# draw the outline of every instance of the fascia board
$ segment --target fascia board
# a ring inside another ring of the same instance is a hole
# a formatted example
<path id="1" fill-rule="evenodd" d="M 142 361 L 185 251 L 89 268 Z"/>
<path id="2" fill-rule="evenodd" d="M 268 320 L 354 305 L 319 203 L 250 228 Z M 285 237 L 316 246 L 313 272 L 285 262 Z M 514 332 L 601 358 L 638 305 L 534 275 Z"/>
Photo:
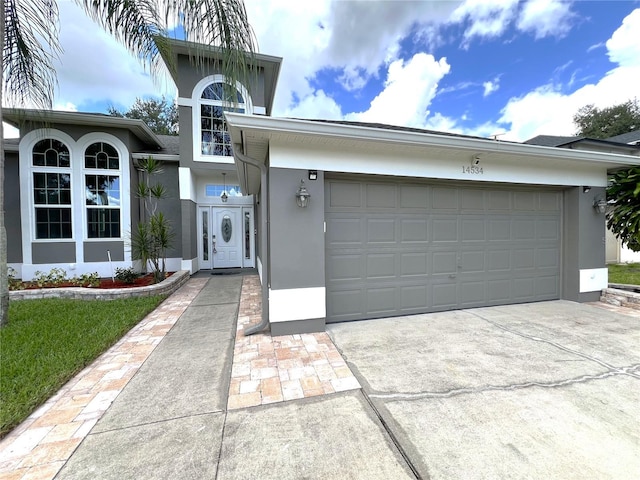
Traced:
<path id="1" fill-rule="evenodd" d="M 225 113 L 229 125 L 234 128 L 272 133 L 282 133 L 346 139 L 427 147 L 449 148 L 478 153 L 497 153 L 517 156 L 540 157 L 560 161 L 572 161 L 603 164 L 608 167 L 616 167 L 640 165 L 640 157 L 636 156 L 579 150 L 506 142 L 487 139 L 480 139 L 382 129 L 339 124 L 323 123 L 294 119 L 288 119 L 229 113 Z"/>
<path id="2" fill-rule="evenodd" d="M 163 147 L 163 143 L 142 120 L 104 115 L 95 115 L 76 112 L 56 111 L 51 110 L 13 109 L 6 109 L 3 113 L 3 120 L 10 123 L 14 126 L 19 127 L 21 121 L 27 120 L 36 122 L 79 125 L 88 125 L 98 127 L 124 128 L 129 130 L 140 139 L 149 144 L 155 145 L 159 147 Z"/>
<path id="3" fill-rule="evenodd" d="M 155 160 L 168 161 L 173 161 L 177 162 L 181 159 L 179 155 L 171 154 L 159 154 L 151 152 L 135 152 L 131 154 L 133 159 L 145 159 L 152 156 Z"/>

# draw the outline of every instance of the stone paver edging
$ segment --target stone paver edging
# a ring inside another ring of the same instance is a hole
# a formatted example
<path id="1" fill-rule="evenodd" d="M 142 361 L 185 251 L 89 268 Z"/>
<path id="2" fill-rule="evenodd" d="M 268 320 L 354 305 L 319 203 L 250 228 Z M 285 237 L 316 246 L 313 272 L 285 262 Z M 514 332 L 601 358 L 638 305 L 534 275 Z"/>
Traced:
<path id="1" fill-rule="evenodd" d="M 163 281 L 157 284 L 141 287 L 135 287 L 119 289 L 100 289 L 80 287 L 48 288 L 10 291 L 10 300 L 26 300 L 46 298 L 66 298 L 84 300 L 112 300 L 120 298 L 127 298 L 157 295 L 172 294 L 188 281 L 190 277 L 190 272 L 186 270 L 182 270 L 175 273 Z"/>

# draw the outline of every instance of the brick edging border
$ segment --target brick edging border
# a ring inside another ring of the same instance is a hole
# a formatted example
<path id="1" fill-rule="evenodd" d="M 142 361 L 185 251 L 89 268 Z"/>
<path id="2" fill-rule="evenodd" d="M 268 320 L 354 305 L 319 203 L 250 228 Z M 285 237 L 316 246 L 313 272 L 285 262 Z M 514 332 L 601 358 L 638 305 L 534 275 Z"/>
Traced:
<path id="1" fill-rule="evenodd" d="M 156 284 L 142 287 L 135 287 L 119 289 L 100 289 L 80 287 L 47 288 L 43 289 L 20 290 L 9 291 L 10 300 L 26 300 L 46 298 L 65 298 L 85 300 L 111 300 L 123 298 L 142 297 L 146 296 L 170 294 L 174 292 L 188 281 L 191 273 L 187 270 L 180 270 L 161 282 Z"/>

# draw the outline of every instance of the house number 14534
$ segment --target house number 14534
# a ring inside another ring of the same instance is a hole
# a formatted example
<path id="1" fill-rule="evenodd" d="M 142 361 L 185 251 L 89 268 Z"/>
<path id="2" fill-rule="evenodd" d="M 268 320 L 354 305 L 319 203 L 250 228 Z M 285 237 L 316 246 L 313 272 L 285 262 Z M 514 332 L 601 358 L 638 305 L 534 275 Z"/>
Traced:
<path id="1" fill-rule="evenodd" d="M 470 166 L 462 166 L 462 173 L 464 174 L 468 174 L 479 175 L 483 174 L 483 169 L 482 167 Z"/>

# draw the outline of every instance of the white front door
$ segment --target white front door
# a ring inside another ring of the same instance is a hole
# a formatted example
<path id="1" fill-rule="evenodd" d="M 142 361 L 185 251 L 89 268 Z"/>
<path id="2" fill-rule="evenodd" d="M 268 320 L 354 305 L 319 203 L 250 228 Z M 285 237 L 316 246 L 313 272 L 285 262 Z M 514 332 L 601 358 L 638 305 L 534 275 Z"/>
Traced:
<path id="1" fill-rule="evenodd" d="M 201 269 L 243 267 L 243 225 L 241 221 L 242 207 L 199 206 L 198 210 L 199 248 L 199 265 Z"/>

